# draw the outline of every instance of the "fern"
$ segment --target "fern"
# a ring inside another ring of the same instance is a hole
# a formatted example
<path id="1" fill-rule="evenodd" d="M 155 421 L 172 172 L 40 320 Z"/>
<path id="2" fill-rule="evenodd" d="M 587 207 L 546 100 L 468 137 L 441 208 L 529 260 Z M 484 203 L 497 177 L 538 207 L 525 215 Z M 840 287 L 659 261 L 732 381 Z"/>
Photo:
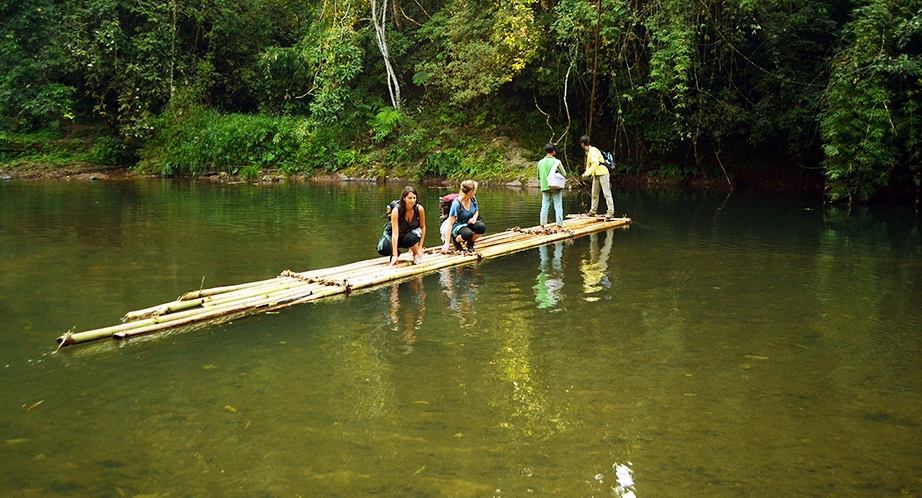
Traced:
<path id="1" fill-rule="evenodd" d="M 397 130 L 404 120 L 404 115 L 396 109 L 389 107 L 384 107 L 370 120 L 369 124 L 374 132 L 373 140 L 378 144 L 393 134 Z"/>

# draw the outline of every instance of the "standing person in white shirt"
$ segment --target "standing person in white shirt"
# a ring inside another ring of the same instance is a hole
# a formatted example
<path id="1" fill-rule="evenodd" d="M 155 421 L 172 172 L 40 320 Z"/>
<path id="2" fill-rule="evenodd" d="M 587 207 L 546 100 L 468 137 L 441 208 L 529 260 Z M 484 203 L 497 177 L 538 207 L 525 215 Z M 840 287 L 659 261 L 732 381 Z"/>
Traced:
<path id="1" fill-rule="evenodd" d="M 542 203 L 539 218 L 542 228 L 547 224 L 550 205 L 553 201 L 555 212 L 557 227 L 562 227 L 564 218 L 562 202 L 562 189 L 554 189 L 549 186 L 548 181 L 548 177 L 556 164 L 556 173 L 563 175 L 567 174 L 563 167 L 562 163 L 555 157 L 556 151 L 556 146 L 552 143 L 548 143 L 545 147 L 546 157 L 539 161 L 537 167 L 542 195 Z"/>

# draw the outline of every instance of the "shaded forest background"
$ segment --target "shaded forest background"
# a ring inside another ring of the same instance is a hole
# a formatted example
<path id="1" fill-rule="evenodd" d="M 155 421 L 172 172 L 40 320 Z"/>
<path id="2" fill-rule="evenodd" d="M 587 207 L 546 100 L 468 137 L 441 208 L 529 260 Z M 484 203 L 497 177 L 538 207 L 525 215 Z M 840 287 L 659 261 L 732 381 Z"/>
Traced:
<path id="1" fill-rule="evenodd" d="M 751 175 L 823 182 L 829 201 L 863 201 L 884 189 L 919 191 L 922 178 L 922 6 L 918 0 L 696 0 L 197 0 L 0 0 L 0 163 L 78 160 L 170 175 L 203 174 L 223 171 L 250 177 L 270 168 L 284 173 L 351 172 L 368 177 L 512 179 L 530 175 L 546 141 L 559 143 L 567 160 L 582 161 L 577 137 L 589 133 L 595 146 L 615 152 L 620 175 L 655 180 L 693 179 L 734 184 Z"/>

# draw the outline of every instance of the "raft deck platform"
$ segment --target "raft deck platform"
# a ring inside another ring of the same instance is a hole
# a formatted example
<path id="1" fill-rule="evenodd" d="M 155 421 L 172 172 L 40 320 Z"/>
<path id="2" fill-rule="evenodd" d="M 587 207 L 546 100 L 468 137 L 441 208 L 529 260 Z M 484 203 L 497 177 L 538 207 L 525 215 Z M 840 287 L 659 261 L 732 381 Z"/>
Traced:
<path id="1" fill-rule="evenodd" d="M 406 252 L 398 265 L 388 267 L 389 257 L 381 257 L 340 266 L 297 273 L 287 270 L 275 278 L 249 283 L 188 292 L 176 300 L 152 307 L 127 313 L 119 325 L 81 332 L 68 332 L 57 339 L 58 348 L 108 338 L 123 339 L 175 329 L 189 330 L 205 326 L 221 324 L 244 317 L 339 295 L 347 295 L 353 291 L 432 272 L 443 268 L 501 256 L 555 242 L 574 238 L 614 228 L 628 227 L 631 222 L 630 218 L 606 218 L 583 215 L 570 215 L 561 229 L 553 225 L 538 226 L 524 229 L 517 227 L 481 237 L 476 243 L 476 252 L 458 251 L 442 255 L 439 247 L 427 248 L 421 263 L 414 265 L 404 259 L 413 255 Z"/>

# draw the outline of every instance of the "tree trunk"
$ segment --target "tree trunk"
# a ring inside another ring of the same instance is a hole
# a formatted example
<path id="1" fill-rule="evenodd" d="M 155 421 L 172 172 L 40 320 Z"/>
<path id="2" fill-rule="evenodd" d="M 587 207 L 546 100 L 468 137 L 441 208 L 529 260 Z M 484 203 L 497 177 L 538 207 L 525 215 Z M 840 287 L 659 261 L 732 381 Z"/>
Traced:
<path id="1" fill-rule="evenodd" d="M 382 55 L 387 73 L 387 82 L 389 92 L 394 109 L 401 110 L 401 104 L 399 83 L 390 61 L 386 40 L 385 25 L 387 9 L 387 0 L 383 0 L 380 10 L 380 19 L 378 15 L 378 0 L 371 0 L 372 20 L 374 25 L 377 44 Z"/>

